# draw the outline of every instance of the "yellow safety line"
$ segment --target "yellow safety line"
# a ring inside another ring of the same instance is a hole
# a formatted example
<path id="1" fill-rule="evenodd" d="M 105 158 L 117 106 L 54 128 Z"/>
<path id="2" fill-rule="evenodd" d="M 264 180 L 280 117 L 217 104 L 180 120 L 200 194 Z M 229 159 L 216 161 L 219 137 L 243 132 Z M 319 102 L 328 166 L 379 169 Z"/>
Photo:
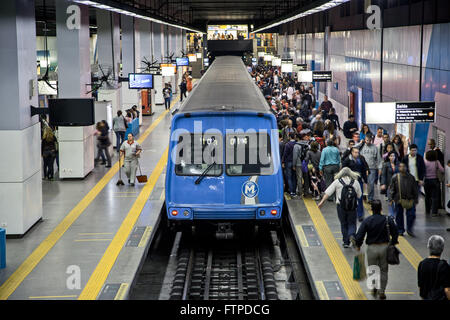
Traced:
<path id="1" fill-rule="evenodd" d="M 73 241 L 78 242 L 83 242 L 98 241 L 110 241 L 113 239 L 77 239 Z"/>
<path id="2" fill-rule="evenodd" d="M 152 226 L 147 226 L 140 241 L 138 245 L 138 247 L 144 247 L 150 237 L 150 236 L 152 232 Z"/>
<path id="3" fill-rule="evenodd" d="M 78 233 L 78 235 L 105 235 L 114 234 L 111 232 L 108 232 L 104 233 Z"/>
<path id="4" fill-rule="evenodd" d="M 295 226 L 297 233 L 298 237 L 302 247 L 309 247 L 309 244 L 304 233 L 303 229 L 301 225 L 297 225 Z"/>
<path id="5" fill-rule="evenodd" d="M 398 294 L 399 295 L 413 295 L 416 293 L 414 292 L 385 292 L 385 294 L 394 295 Z M 367 294 L 371 294 L 371 292 L 366 292 Z"/>
<path id="6" fill-rule="evenodd" d="M 122 283 L 114 299 L 115 300 L 123 300 L 125 296 L 126 290 L 129 286 L 129 284 L 127 283 Z"/>
<path id="7" fill-rule="evenodd" d="M 353 280 L 353 274 L 352 269 L 328 226 L 326 221 L 316 203 L 311 199 L 303 198 L 304 202 L 311 218 L 334 267 L 345 291 L 350 300 L 365 300 L 367 299 L 359 283 Z"/>
<path id="8" fill-rule="evenodd" d="M 413 267 L 416 270 L 418 270 L 418 266 L 419 264 L 423 259 L 420 255 L 415 249 L 404 237 L 400 236 L 399 235 L 398 240 L 399 244 L 397 246 L 401 253 L 409 262 Z M 368 203 L 363 202 L 365 209 L 372 215 L 372 211 Z"/>
<path id="9" fill-rule="evenodd" d="M 32 271 L 58 241 L 69 228 L 78 218 L 98 195 L 115 175 L 119 169 L 119 162 L 116 162 L 108 172 L 103 177 L 88 193 L 69 213 L 39 245 L 25 260 L 7 280 L 0 287 L 0 300 L 6 300 Z M 141 144 L 167 114 L 170 110 L 165 110 L 151 125 L 149 128 L 147 128 L 138 141 Z M 180 96 L 177 96 L 172 103 L 172 107 L 176 103 Z"/>
<path id="10" fill-rule="evenodd" d="M 329 296 L 324 285 L 323 281 L 315 281 L 315 286 L 319 295 L 320 300 L 330 300 Z"/>
<path id="11" fill-rule="evenodd" d="M 61 298 L 74 298 L 78 296 L 76 295 L 63 295 L 59 296 L 30 296 L 29 299 L 44 299 Z"/>
<path id="12" fill-rule="evenodd" d="M 168 147 L 166 149 L 161 157 L 147 182 L 133 206 L 130 210 L 127 215 L 115 236 L 106 250 L 104 254 L 78 298 L 80 300 L 92 300 L 96 299 L 114 264 L 121 250 L 140 215 L 143 208 L 155 186 L 158 179 L 162 172 L 168 157 Z"/>

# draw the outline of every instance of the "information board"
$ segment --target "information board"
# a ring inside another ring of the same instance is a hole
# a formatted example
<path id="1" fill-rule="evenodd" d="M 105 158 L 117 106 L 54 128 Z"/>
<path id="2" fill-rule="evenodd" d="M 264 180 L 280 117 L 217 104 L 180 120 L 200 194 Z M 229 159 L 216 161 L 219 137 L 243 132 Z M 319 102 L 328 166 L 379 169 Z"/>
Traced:
<path id="1" fill-rule="evenodd" d="M 435 122 L 435 102 L 425 101 L 427 102 L 396 102 L 396 114 L 395 123 L 407 123 L 430 122 Z"/>
<path id="2" fill-rule="evenodd" d="M 314 82 L 328 82 L 332 81 L 332 71 L 313 71 L 312 77 Z"/>

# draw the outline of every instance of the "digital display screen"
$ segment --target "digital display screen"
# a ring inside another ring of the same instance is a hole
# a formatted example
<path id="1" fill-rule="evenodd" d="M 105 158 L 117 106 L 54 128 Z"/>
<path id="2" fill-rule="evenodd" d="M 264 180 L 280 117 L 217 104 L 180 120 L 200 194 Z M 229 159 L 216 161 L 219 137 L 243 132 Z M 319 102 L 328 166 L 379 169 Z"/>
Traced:
<path id="1" fill-rule="evenodd" d="M 176 65 L 179 66 L 188 66 L 189 64 L 189 58 L 187 57 L 184 57 L 180 58 L 176 58 Z"/>
<path id="2" fill-rule="evenodd" d="M 128 79 L 129 90 L 130 89 L 153 89 L 153 74 L 135 73 L 130 73 Z"/>
<path id="3" fill-rule="evenodd" d="M 50 124 L 56 126 L 89 126 L 95 124 L 94 113 L 94 99 L 90 98 L 76 98 L 72 99 L 49 99 L 49 112 Z"/>

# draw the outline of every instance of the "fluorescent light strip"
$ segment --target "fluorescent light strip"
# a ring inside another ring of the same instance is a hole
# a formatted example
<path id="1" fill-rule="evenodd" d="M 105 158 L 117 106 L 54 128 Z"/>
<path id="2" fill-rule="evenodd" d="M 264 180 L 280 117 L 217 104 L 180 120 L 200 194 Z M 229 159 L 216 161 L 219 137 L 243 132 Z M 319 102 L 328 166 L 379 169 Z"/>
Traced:
<path id="1" fill-rule="evenodd" d="M 193 29 L 179 25 L 173 24 L 159 20 L 155 18 L 153 18 L 146 16 L 141 15 L 136 13 L 121 9 L 98 3 L 93 1 L 81 0 L 72 0 L 73 2 L 85 5 L 87 5 L 95 7 L 99 9 L 107 10 L 126 15 L 158 23 L 186 30 L 191 31 L 198 33 L 203 34 L 203 32 L 195 29 Z"/>
<path id="2" fill-rule="evenodd" d="M 332 0 L 322 5 L 304 12 L 298 14 L 280 21 L 261 28 L 260 28 L 250 33 L 255 33 L 259 32 L 263 30 L 269 29 L 282 24 L 310 15 L 319 12 L 324 11 L 337 6 L 346 2 L 351 1 L 349 0 Z"/>

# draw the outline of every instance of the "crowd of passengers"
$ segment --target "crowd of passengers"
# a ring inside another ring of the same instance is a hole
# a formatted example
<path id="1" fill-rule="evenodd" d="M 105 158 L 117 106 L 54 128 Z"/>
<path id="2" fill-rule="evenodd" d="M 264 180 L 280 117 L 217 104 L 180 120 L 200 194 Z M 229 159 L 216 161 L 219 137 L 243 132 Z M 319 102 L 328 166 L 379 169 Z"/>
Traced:
<path id="1" fill-rule="evenodd" d="M 417 145 L 405 140 L 401 135 L 390 136 L 388 132 L 379 126 L 374 134 L 367 124 L 362 124 L 360 128 L 352 114 L 342 125 L 333 105 L 326 95 L 319 104 L 312 83 L 307 84 L 297 81 L 291 73 L 281 73 L 280 68 L 267 65 L 261 60 L 256 66 L 246 66 L 249 72 L 266 99 L 276 116 L 279 132 L 280 152 L 284 181 L 284 190 L 292 199 L 311 197 L 319 202 L 318 207 L 322 207 L 325 201 L 331 201 L 336 203 L 338 217 L 340 222 L 344 248 L 354 247 L 358 251 L 366 238 L 368 264 L 378 264 L 381 270 L 381 288 L 373 292 L 381 299 L 386 299 L 385 290 L 387 283 L 387 274 L 386 249 L 389 243 L 398 244 L 397 237 L 405 234 L 415 238 L 414 225 L 421 186 L 424 186 L 425 216 L 431 219 L 439 216 L 441 188 L 444 172 L 444 156 L 433 139 L 428 140 L 425 156 L 419 154 Z M 435 287 L 441 285 L 440 298 L 450 298 L 450 267 L 445 261 L 439 259 L 443 251 L 444 238 L 435 234 L 428 241 L 430 256 L 419 265 L 418 283 L 421 297 L 425 299 L 436 299 Z M 387 200 L 388 218 L 382 215 L 382 202 L 375 198 L 375 188 L 379 189 L 379 194 Z M 351 197 L 353 191 L 355 199 L 353 208 L 347 199 L 341 203 L 341 196 L 345 188 L 345 197 Z M 364 214 L 364 201 L 368 204 L 373 214 L 365 219 Z M 446 181 L 445 188 L 450 188 L 450 181 Z M 363 195 L 364 185 L 368 193 Z M 361 223 L 357 231 L 357 220 Z M 450 159 L 447 164 L 450 168 Z"/>

